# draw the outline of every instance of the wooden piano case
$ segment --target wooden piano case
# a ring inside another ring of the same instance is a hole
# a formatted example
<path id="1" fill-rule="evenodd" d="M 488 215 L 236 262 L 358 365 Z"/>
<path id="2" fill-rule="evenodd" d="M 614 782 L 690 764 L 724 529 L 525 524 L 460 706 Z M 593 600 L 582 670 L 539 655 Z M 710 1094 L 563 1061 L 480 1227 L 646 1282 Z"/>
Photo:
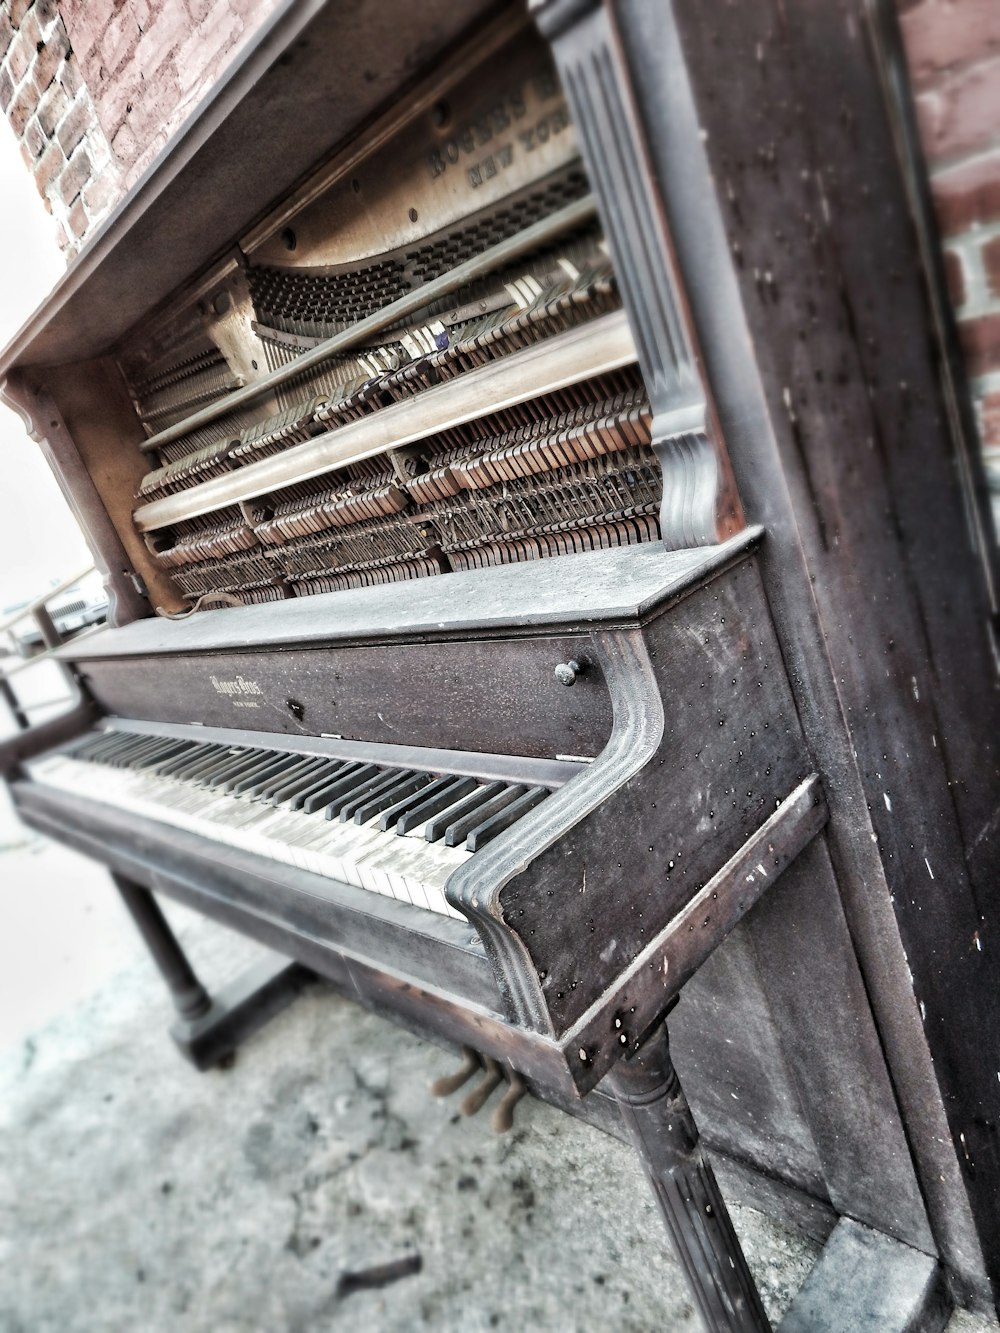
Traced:
<path id="1" fill-rule="evenodd" d="M 511 6 L 344 7 L 289 0 L 98 235 L 3 356 L 4 397 L 24 415 L 85 526 L 113 596 L 115 629 L 64 652 L 82 692 L 75 718 L 6 743 L 3 763 L 25 819 L 110 865 L 176 995 L 191 1046 L 208 1061 L 293 992 L 302 974 L 279 967 L 206 1013 L 148 890 L 175 897 L 253 936 L 416 1031 L 506 1065 L 538 1095 L 636 1141 L 681 1250 L 696 1234 L 683 1209 L 722 1207 L 676 1164 L 697 1159 L 697 1141 L 665 1144 L 654 1106 L 681 1106 L 659 1025 L 668 1008 L 673 1060 L 726 1189 L 831 1242 L 814 1280 L 836 1286 L 846 1227 L 858 1224 L 927 1259 L 909 1307 L 882 1327 L 937 1328 L 947 1299 L 993 1305 L 1000 1282 L 999 1001 L 993 934 L 998 861 L 995 554 L 940 285 L 892 16 L 868 5 L 732 6 L 626 0 L 544 0 L 532 7 L 567 98 L 532 121 L 548 134 L 573 123 L 647 395 L 648 442 L 663 478 L 655 539 L 610 549 L 477 569 L 455 544 L 446 575 L 333 592 L 294 561 L 237 606 L 161 620 L 196 600 L 176 573 L 191 514 L 168 488 L 144 494 L 149 437 L 171 438 L 136 411 L 141 338 L 176 333 L 196 306 L 219 346 L 246 298 L 236 245 L 265 263 L 337 266 L 323 226 L 361 248 L 393 199 L 391 178 L 352 231 L 345 222 L 364 175 L 310 173 L 363 141 L 376 154 L 399 107 L 441 115 L 419 79 L 454 66 L 456 80 L 526 28 Z M 83 797 L 55 796 L 26 776 L 24 764 L 105 716 L 152 737 L 198 725 L 237 744 L 277 742 L 321 756 L 358 744 L 384 758 L 399 744 L 501 772 L 510 756 L 582 769 L 448 882 L 448 900 L 462 918 L 438 917 L 292 872 L 139 818 L 107 819 Z M 255 498 L 289 481 L 286 453 L 203 482 L 205 506 L 237 505 L 255 531 L 280 518 Z M 686 1254 L 710 1327 L 763 1328 L 763 1314 L 747 1287 L 706 1294 L 713 1262 Z M 376 79 L 343 60 L 361 29 L 381 57 Z M 239 394 L 258 368 L 232 353 L 223 391 Z M 487 154 L 464 167 L 473 190 L 492 180 Z M 213 680 L 252 681 L 248 708 Z M 410 210 L 466 207 L 427 193 Z"/>

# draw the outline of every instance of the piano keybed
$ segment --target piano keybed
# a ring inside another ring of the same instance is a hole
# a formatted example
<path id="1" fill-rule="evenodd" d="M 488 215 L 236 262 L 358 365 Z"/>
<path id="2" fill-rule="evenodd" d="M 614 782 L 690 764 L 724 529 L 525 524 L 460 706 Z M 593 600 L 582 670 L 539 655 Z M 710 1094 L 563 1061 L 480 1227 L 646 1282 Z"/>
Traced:
<path id="1" fill-rule="evenodd" d="M 350 758 L 273 747 L 120 731 L 113 728 L 89 734 L 61 751 L 31 763 L 31 777 L 42 786 L 85 795 L 89 799 L 178 828 L 430 911 L 464 919 L 446 900 L 445 887 L 449 874 L 546 799 L 553 787 L 541 782 L 500 780 L 375 761 L 368 750 Z"/>

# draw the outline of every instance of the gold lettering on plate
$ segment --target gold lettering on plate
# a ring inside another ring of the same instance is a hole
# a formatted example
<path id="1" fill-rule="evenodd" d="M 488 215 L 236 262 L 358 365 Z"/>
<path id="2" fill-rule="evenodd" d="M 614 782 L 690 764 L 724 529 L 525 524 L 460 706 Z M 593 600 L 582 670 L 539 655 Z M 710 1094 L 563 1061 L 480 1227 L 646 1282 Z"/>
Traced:
<path id="1" fill-rule="evenodd" d="M 558 84 L 552 72 L 542 71 L 509 89 L 479 115 L 462 125 L 450 137 L 428 151 L 427 163 L 430 176 L 434 180 L 452 168 L 461 166 L 469 186 L 474 190 L 510 167 L 517 157 L 533 151 L 566 129 L 570 124 L 568 111 L 561 99 Z M 542 105 L 558 98 L 560 103 L 553 109 L 542 109 Z"/>
<path id="2" fill-rule="evenodd" d="M 257 682 L 238 675 L 231 679 L 221 679 L 214 675 L 209 678 L 217 694 L 229 698 L 240 707 L 256 707 L 257 705 L 246 700 L 246 696 L 254 696 L 263 697 L 264 691 Z"/>

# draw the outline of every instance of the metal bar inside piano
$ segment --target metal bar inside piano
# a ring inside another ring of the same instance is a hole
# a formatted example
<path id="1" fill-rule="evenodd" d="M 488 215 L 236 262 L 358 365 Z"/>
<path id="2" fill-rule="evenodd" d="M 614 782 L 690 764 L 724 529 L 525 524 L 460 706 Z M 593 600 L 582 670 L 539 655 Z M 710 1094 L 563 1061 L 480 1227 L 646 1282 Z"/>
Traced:
<path id="1" fill-rule="evenodd" d="M 632 364 L 637 357 L 625 314 L 618 311 L 429 389 L 302 444 L 136 509 L 133 519 L 141 531 L 150 531 L 221 509 L 315 477 L 509 407 Z M 696 422 L 703 421 L 703 405 L 695 405 Z"/>
<path id="2" fill-rule="evenodd" d="M 364 342 L 375 334 L 419 311 L 432 302 L 453 293 L 582 224 L 595 215 L 594 199 L 589 195 L 525 228 L 509 239 L 466 261 L 408 293 L 302 354 L 293 361 L 221 398 L 150 437 L 139 446 L 143 452 L 151 452 L 212 422 L 229 412 L 267 396 L 276 388 Z"/>

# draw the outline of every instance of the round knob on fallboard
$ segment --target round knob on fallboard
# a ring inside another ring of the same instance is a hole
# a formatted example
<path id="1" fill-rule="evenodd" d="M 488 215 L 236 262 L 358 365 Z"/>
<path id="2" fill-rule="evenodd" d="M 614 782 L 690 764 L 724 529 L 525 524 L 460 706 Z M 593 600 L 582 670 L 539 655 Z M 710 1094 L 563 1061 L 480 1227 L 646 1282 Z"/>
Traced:
<path id="1" fill-rule="evenodd" d="M 554 669 L 555 678 L 565 686 L 572 686 L 583 669 L 580 663 L 574 659 L 564 663 L 558 663 Z"/>

